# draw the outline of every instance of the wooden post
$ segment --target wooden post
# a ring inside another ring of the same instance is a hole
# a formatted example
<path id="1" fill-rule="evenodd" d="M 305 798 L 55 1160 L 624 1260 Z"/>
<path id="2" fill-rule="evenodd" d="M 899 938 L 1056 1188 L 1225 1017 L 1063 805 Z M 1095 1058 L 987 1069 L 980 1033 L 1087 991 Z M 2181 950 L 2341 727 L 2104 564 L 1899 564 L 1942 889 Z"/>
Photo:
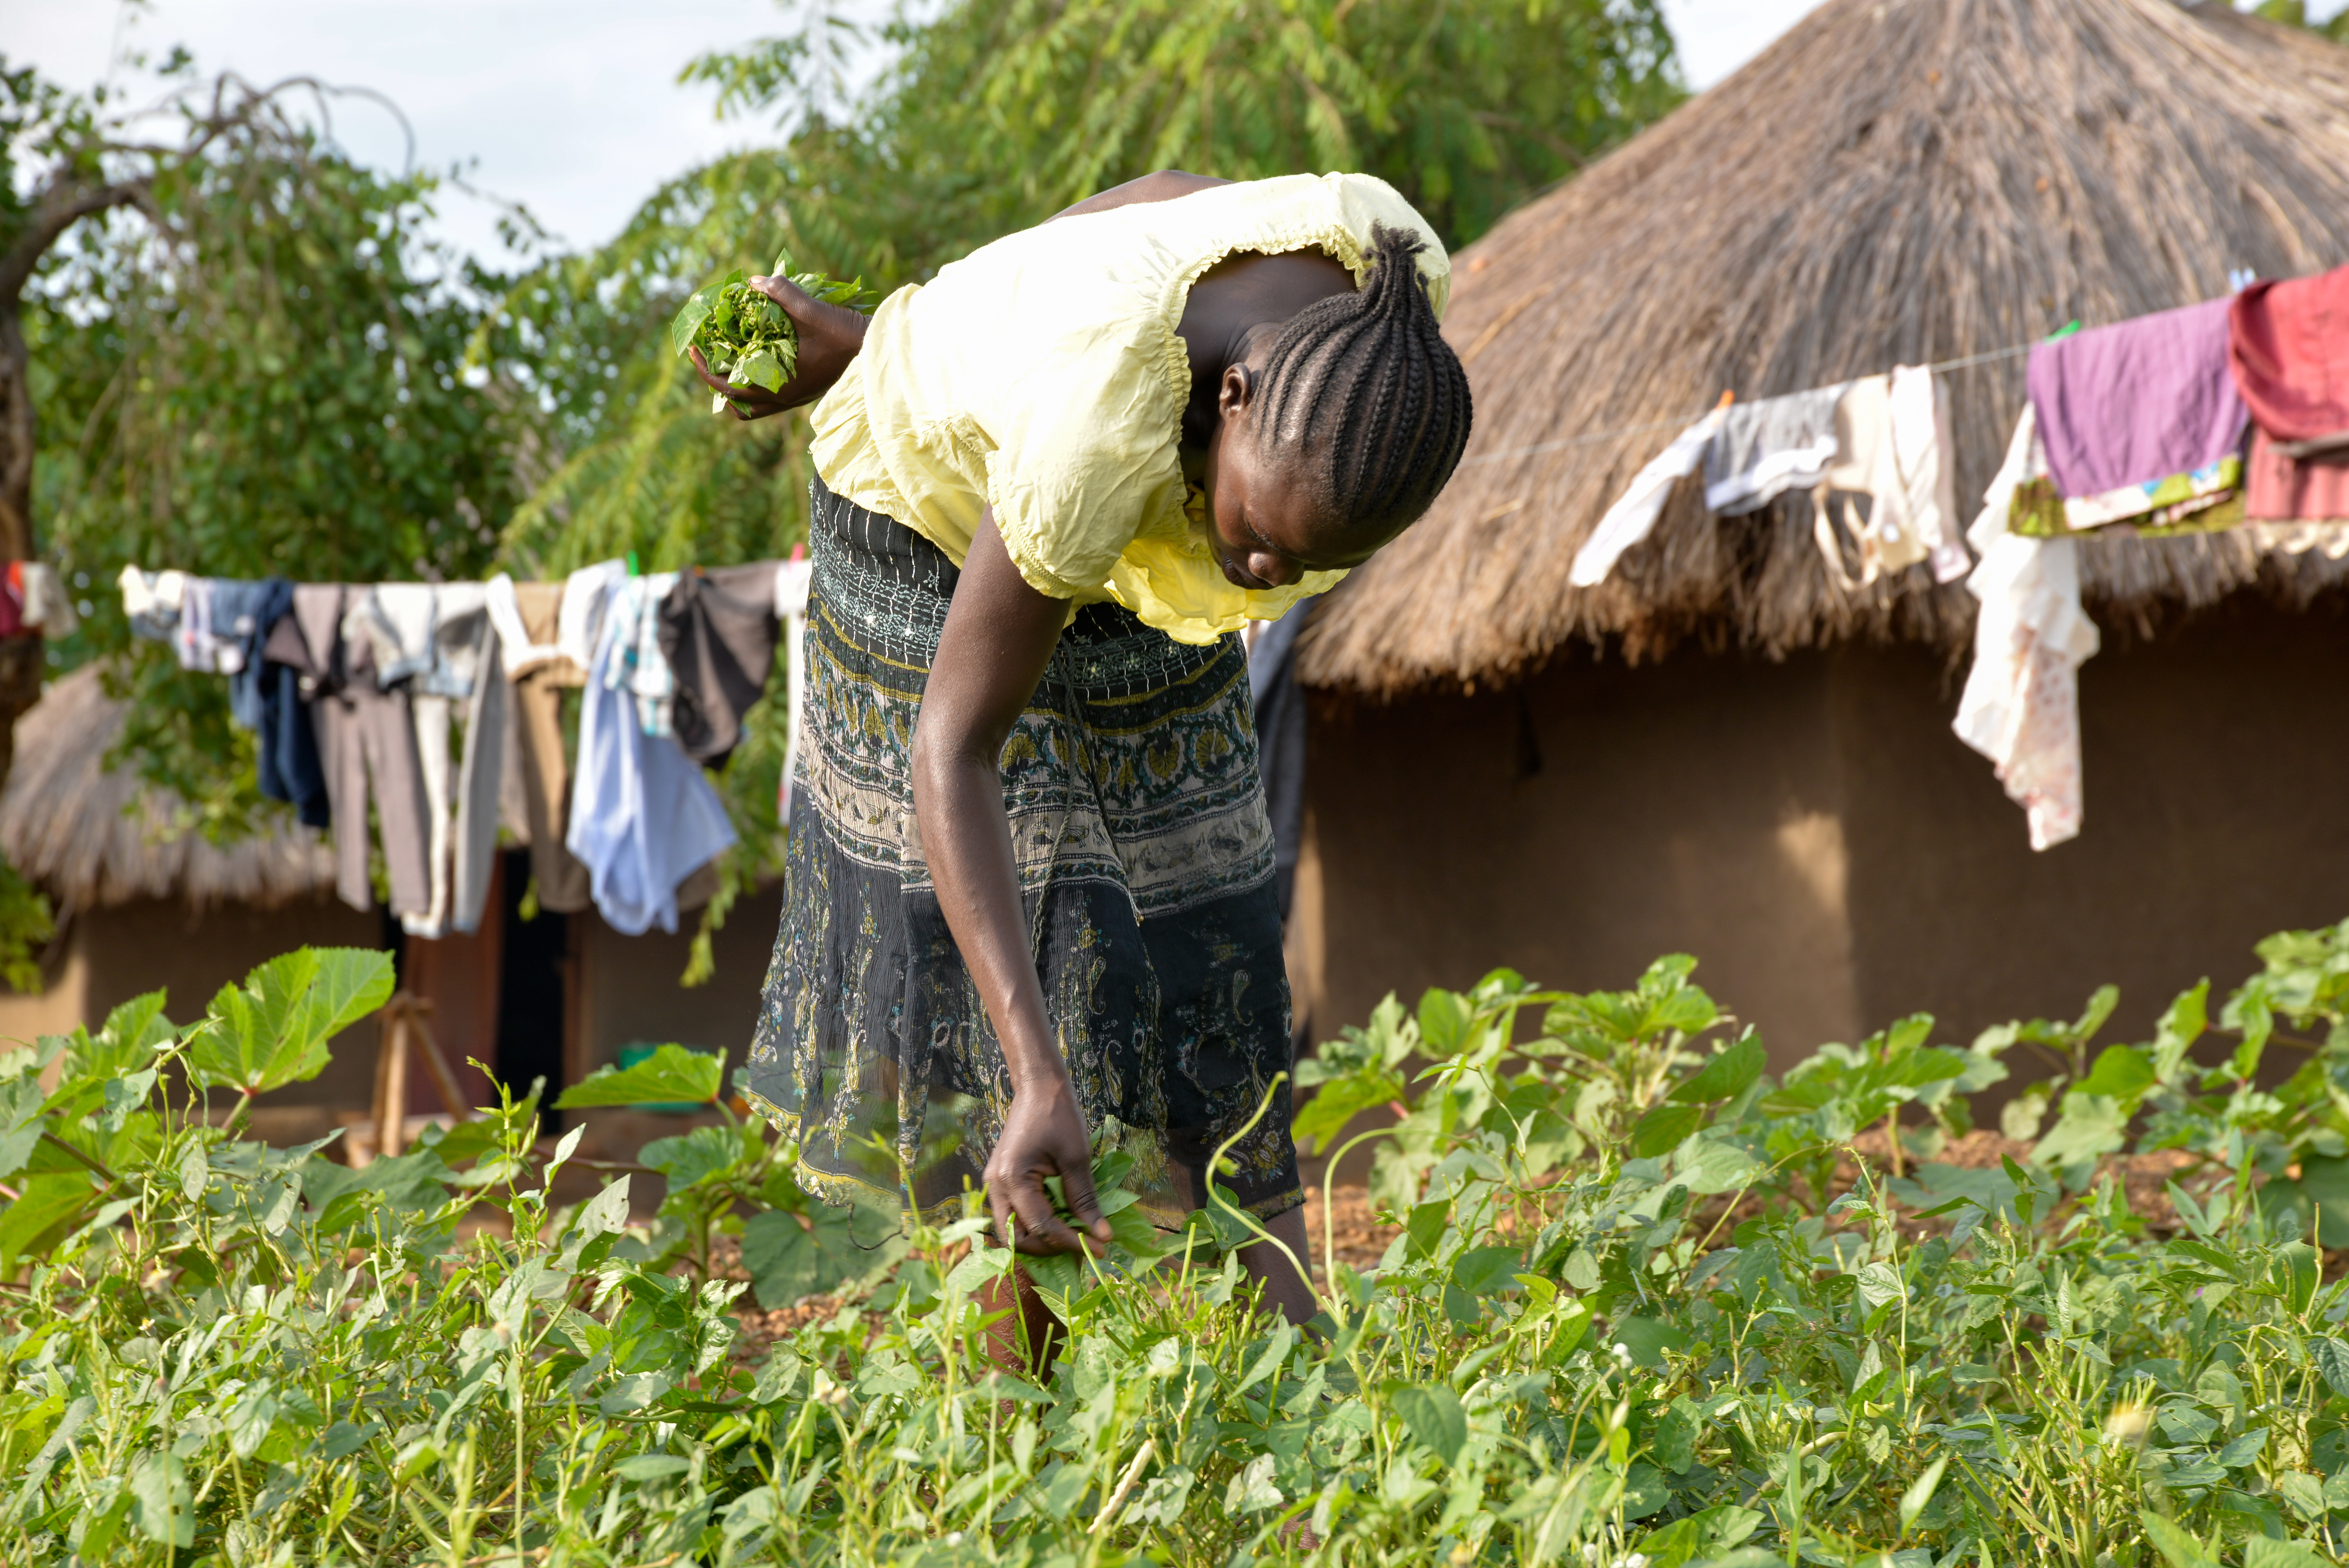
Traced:
<path id="1" fill-rule="evenodd" d="M 383 1007 L 376 1094 L 377 1157 L 397 1157 L 404 1148 L 407 1096 L 406 1086 L 409 999 L 404 991 L 395 993 Z"/>
<path id="2" fill-rule="evenodd" d="M 452 1119 L 460 1122 L 474 1119 L 472 1109 L 466 1105 L 467 1095 L 451 1063 L 444 1054 L 423 1017 L 432 1006 L 429 1000 L 409 999 L 409 1018 L 414 1044 L 435 1087 Z"/>

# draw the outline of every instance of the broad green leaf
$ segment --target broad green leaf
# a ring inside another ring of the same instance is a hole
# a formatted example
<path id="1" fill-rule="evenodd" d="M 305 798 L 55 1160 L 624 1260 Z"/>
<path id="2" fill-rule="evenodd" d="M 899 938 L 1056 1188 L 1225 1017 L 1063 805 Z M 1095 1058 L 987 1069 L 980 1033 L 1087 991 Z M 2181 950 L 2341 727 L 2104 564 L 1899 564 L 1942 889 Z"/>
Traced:
<path id="1" fill-rule="evenodd" d="M 393 965 L 389 954 L 367 950 L 302 948 L 256 966 L 243 985 L 222 987 L 207 1016 L 191 1033 L 187 1060 L 198 1083 L 257 1094 L 316 1077 L 328 1061 L 327 1042 L 333 1036 L 382 1006 L 393 987 Z"/>
<path id="2" fill-rule="evenodd" d="M 1438 1386 L 1397 1387 L 1388 1400 L 1413 1437 L 1437 1455 L 1448 1466 L 1456 1462 L 1466 1443 L 1468 1433 L 1466 1411 L 1458 1396 L 1449 1387 Z"/>
<path id="3" fill-rule="evenodd" d="M 1440 1058 L 1453 1056 L 1464 1045 L 1472 1016 L 1467 1001 L 1457 993 L 1433 987 L 1423 995 L 1418 1016 L 1421 1035 L 1428 1056 Z"/>
<path id="4" fill-rule="evenodd" d="M 6 1178 L 24 1167 L 39 1142 L 47 1123 L 42 1112 L 47 1097 L 37 1078 L 25 1077 L 0 1083 L 0 1178 Z"/>
<path id="5" fill-rule="evenodd" d="M 696 1128 L 681 1135 L 657 1140 L 644 1145 L 638 1156 L 638 1162 L 661 1172 L 667 1180 L 669 1192 L 673 1194 L 749 1167 L 757 1159 L 757 1145 L 747 1140 L 741 1132 L 721 1124 Z"/>
<path id="6" fill-rule="evenodd" d="M 714 1103 L 723 1082 L 724 1060 L 721 1055 L 690 1050 L 674 1044 L 663 1044 L 647 1058 L 626 1069 L 607 1066 L 564 1091 L 555 1103 L 558 1109 L 569 1109 L 602 1107 Z"/>
<path id="7" fill-rule="evenodd" d="M 16 1184 L 20 1195 L 0 1211 L 0 1278 L 14 1272 L 19 1259 L 40 1253 L 47 1243 L 73 1229 L 98 1195 L 92 1178 L 78 1166 L 71 1170 L 28 1176 Z"/>
<path id="8" fill-rule="evenodd" d="M 1661 1156 L 1677 1147 L 1702 1124 L 1705 1113 L 1701 1106 L 1658 1104 L 1642 1116 L 1630 1130 L 1633 1152 L 1641 1159 Z"/>
<path id="9" fill-rule="evenodd" d="M 1487 1245 L 1468 1250 L 1454 1260 L 1452 1270 L 1452 1281 L 1462 1290 L 1475 1297 L 1501 1295 L 1514 1284 L 1516 1273 L 1524 1266 L 1524 1254 L 1515 1247 Z"/>
<path id="10" fill-rule="evenodd" d="M 1702 1103 L 1734 1098 L 1758 1079 L 1766 1064 L 1766 1051 L 1760 1038 L 1749 1034 L 1713 1057 L 1699 1072 L 1672 1090 L 1669 1099 L 1684 1103 Z"/>
<path id="11" fill-rule="evenodd" d="M 2097 1057 L 2089 1075 L 2076 1087 L 2077 1093 L 2108 1096 L 2131 1107 L 2157 1082 L 2156 1069 L 2141 1051 L 2132 1047 L 2117 1046 L 2106 1048 Z"/>

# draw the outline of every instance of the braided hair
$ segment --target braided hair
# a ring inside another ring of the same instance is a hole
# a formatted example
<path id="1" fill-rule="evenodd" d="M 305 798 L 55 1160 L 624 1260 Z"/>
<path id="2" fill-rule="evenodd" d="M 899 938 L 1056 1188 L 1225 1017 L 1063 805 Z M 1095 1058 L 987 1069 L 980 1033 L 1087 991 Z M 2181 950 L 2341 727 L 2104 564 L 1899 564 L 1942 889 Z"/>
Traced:
<path id="1" fill-rule="evenodd" d="M 1266 403 L 1257 426 L 1258 445 L 1306 468 L 1299 474 L 1319 510 L 1356 529 L 1396 532 L 1423 514 L 1448 480 L 1465 447 L 1473 413 L 1465 371 L 1441 332 L 1415 260 L 1426 243 L 1416 232 L 1378 224 L 1368 251 L 1372 269 L 1361 290 L 1319 300 L 1288 320 L 1274 341 L 1263 374 Z"/>

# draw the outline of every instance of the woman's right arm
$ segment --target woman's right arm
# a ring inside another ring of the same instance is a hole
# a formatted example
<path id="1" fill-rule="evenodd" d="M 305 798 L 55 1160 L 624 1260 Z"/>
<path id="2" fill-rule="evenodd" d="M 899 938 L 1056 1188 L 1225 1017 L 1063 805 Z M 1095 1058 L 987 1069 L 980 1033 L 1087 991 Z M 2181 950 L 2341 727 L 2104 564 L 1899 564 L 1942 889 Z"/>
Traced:
<path id="1" fill-rule="evenodd" d="M 831 389 L 860 351 L 870 318 L 856 310 L 816 300 L 785 276 L 762 276 L 748 279 L 748 284 L 783 308 L 799 332 L 799 348 L 795 377 L 777 390 L 732 385 L 712 375 L 698 348 L 688 350 L 693 365 L 711 389 L 725 395 L 739 419 L 756 419 L 813 402 Z"/>
<path id="2" fill-rule="evenodd" d="M 1110 1240 L 1092 1188 L 1090 1138 L 1066 1066 L 1050 1029 L 1021 901 L 1002 788 L 1000 757 L 1009 734 L 1042 677 L 1065 622 L 1069 605 L 1030 586 L 1008 554 L 989 508 L 964 562 L 925 690 L 913 744 L 912 782 L 922 847 L 950 933 L 986 1007 L 1003 1051 L 1014 1097 L 983 1176 L 1001 1241 L 1027 1253 L 1076 1252 L 1083 1241 L 1053 1210 L 1042 1181 L 1060 1175 L 1070 1209 L 1098 1243 Z"/>

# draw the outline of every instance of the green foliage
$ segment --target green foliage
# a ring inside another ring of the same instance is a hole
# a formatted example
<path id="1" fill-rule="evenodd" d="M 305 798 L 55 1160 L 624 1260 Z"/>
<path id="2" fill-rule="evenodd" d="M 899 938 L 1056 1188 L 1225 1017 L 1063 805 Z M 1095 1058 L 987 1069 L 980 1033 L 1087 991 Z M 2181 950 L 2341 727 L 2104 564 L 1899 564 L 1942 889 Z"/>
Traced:
<path id="1" fill-rule="evenodd" d="M 723 1057 L 664 1043 L 648 1057 L 626 1068 L 606 1066 L 562 1093 L 555 1103 L 559 1110 L 614 1106 L 665 1106 L 674 1104 L 715 1104 L 723 1081 Z"/>
<path id="2" fill-rule="evenodd" d="M 1380 1012 L 1312 1063 L 1323 1096 L 1401 1105 L 1376 1176 L 1403 1224 L 1375 1270 L 1323 1259 L 1321 1314 L 1307 1332 L 1257 1314 L 1229 1247 L 1262 1233 L 1225 1204 L 1173 1236 L 1123 1225 L 1110 1254 L 1035 1271 L 1068 1336 L 1040 1378 L 994 1366 L 978 1298 L 1009 1265 L 978 1212 L 900 1231 L 800 1197 L 790 1150 L 722 1106 L 715 1061 L 681 1053 L 600 1078 L 588 1099 L 699 1098 L 717 1116 L 643 1150 L 670 1191 L 649 1224 L 631 1218 L 626 1177 L 567 1212 L 548 1193 L 580 1135 L 535 1148 L 533 1099 L 359 1170 L 242 1140 L 202 1112 L 194 1041 L 261 1039 L 252 1060 L 301 1065 L 369 984 L 331 954 L 277 960 L 181 1032 L 149 995 L 86 1032 L 0 1059 L 0 1268 L 19 1275 L 0 1304 L 0 1555 L 10 1561 L 495 1562 L 515 1551 L 577 1563 L 1592 1563 L 1755 1568 L 1768 1563 L 2283 1567 L 2341 1562 L 2349 1541 L 2349 1282 L 2328 1281 L 2284 1188 L 2339 1115 L 2300 1091 L 2240 1103 L 2243 1041 L 2306 1051 L 2308 1073 L 2349 1097 L 2349 931 L 2280 935 L 2219 1015 L 2232 1048 L 2205 1052 L 2207 986 L 2186 993 L 2148 1043 L 2087 1053 L 2108 1001 L 2075 1025 L 2011 1025 L 1959 1051 L 1911 1017 L 1857 1047 L 1824 1049 L 1776 1081 L 1674 958 L 1623 993 L 1542 993 L 1509 972 Z M 2204 1152 L 2169 1190 L 2175 1230 L 2157 1232 L 2106 1168 L 2064 1185 L 2074 1139 L 2030 1163 L 1964 1170 L 1920 1152 L 1966 1120 L 1963 1094 L 2017 1045 L 2071 1066 L 2090 1099 L 2137 1096 L 2136 1144 Z M 792 1331 L 755 1370 L 731 1357 L 740 1284 L 713 1276 L 709 1237 L 733 1233 L 763 1305 L 833 1289 L 847 1303 Z M 1892 1105 L 1917 1170 L 1891 1179 L 1851 1149 Z M 1103 1148 L 1093 1172 L 1106 1209 L 1130 1219 L 1131 1154 Z M 1658 1111 L 1696 1113 L 1676 1143 L 1642 1154 Z M 1821 1149 L 1846 1161 L 1833 1196 L 1810 1187 Z"/>

